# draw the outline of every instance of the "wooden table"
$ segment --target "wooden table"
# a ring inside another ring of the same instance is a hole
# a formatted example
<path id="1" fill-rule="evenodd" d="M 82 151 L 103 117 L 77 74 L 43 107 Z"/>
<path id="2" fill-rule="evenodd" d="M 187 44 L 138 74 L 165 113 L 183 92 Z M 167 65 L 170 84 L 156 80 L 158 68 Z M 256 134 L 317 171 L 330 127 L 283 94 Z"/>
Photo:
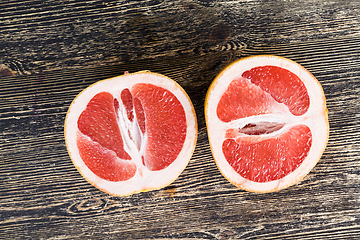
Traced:
<path id="1" fill-rule="evenodd" d="M 179 1 L 152 0 L 142 1 L 99 0 L 35 1 L 6 0 L 0 2 L 0 204 L 0 238 L 5 239 L 360 239 L 360 112 L 360 2 L 356 0 L 332 1 L 328 0 L 278 1 L 213 0 Z M 272 54 L 287 57 L 300 63 L 316 76 L 323 86 L 327 100 L 331 130 L 328 145 L 319 163 L 301 183 L 280 192 L 267 194 L 254 194 L 237 189 L 220 174 L 212 158 L 206 132 L 203 108 L 206 91 L 214 77 L 229 63 L 242 57 L 258 54 Z M 199 134 L 196 150 L 188 166 L 176 181 L 164 189 L 122 197 L 112 197 L 98 190 L 84 180 L 74 167 L 66 150 L 63 133 L 64 121 L 69 104 L 80 91 L 96 81 L 119 75 L 126 71 L 134 72 L 145 69 L 164 74 L 174 79 L 188 92 L 197 111 Z"/>

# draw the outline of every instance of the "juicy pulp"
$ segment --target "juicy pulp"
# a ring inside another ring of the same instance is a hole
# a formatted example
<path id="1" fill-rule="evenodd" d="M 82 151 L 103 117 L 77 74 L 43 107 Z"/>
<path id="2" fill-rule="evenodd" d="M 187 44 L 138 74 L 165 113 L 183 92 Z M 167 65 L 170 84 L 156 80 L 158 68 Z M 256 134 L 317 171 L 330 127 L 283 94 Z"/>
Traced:
<path id="1" fill-rule="evenodd" d="M 259 66 L 246 71 L 231 81 L 225 92 L 222 94 L 216 109 L 217 116 L 222 122 L 227 123 L 235 122 L 241 119 L 247 123 L 243 126 L 235 129 L 230 127 L 225 131 L 225 139 L 222 145 L 222 150 L 225 158 L 233 169 L 243 177 L 255 182 L 267 182 L 277 180 L 282 178 L 294 171 L 304 160 L 308 154 L 312 144 L 312 136 L 311 131 L 307 126 L 299 124 L 284 131 L 282 129 L 287 123 L 286 121 L 282 122 L 273 122 L 267 121 L 257 122 L 251 117 L 262 116 L 266 117 L 272 115 L 282 116 L 287 114 L 289 115 L 300 116 L 306 113 L 310 104 L 310 98 L 304 85 L 297 75 L 287 70 L 276 66 Z"/>
<path id="2" fill-rule="evenodd" d="M 162 170 L 167 167 L 176 159 L 182 148 L 186 137 L 186 130 L 187 126 L 185 112 L 181 104 L 174 94 L 163 88 L 147 83 L 139 83 L 134 85 L 131 89 L 123 89 L 118 99 L 108 92 L 101 92 L 95 95 L 88 104 L 86 108 L 81 114 L 77 123 L 79 132 L 77 139 L 77 144 L 80 155 L 86 166 L 98 176 L 109 181 L 123 181 L 132 178 L 135 174 L 140 162 L 147 168 L 152 171 Z"/>

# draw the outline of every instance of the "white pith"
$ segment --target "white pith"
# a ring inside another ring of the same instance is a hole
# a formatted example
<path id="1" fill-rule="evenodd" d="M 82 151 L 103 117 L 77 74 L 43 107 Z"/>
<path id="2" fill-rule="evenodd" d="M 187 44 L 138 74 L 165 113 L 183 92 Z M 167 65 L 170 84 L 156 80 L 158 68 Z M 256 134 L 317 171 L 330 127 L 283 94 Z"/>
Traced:
<path id="1" fill-rule="evenodd" d="M 297 63 L 287 59 L 274 56 L 257 56 L 242 59 L 232 64 L 216 77 L 209 89 L 206 99 L 205 110 L 206 121 L 211 149 L 218 168 L 227 179 L 236 186 L 249 191 L 260 192 L 269 192 L 279 190 L 294 184 L 301 180 L 316 164 L 320 158 L 326 146 L 328 135 L 328 126 L 325 98 L 320 84 L 310 73 Z M 300 166 L 293 172 L 281 179 L 269 182 L 262 183 L 251 181 L 240 176 L 229 164 L 225 158 L 222 151 L 222 144 L 225 139 L 225 131 L 230 128 L 241 128 L 250 123 L 262 122 L 263 121 L 285 123 L 285 126 L 279 130 L 272 133 L 259 136 L 265 138 L 270 138 L 281 134 L 293 126 L 301 124 L 306 125 L 311 129 L 312 137 L 312 145 L 308 155 Z M 310 105 L 308 110 L 304 115 L 298 116 L 291 114 L 287 107 L 283 104 L 287 110 L 282 110 L 277 113 L 272 113 L 248 117 L 240 119 L 227 123 L 222 122 L 217 116 L 216 109 L 220 98 L 227 88 L 231 81 L 240 76 L 245 71 L 258 66 L 266 66 L 267 64 L 284 68 L 296 74 L 303 82 L 308 92 L 310 99 Z"/>
<path id="2" fill-rule="evenodd" d="M 142 133 L 138 124 L 138 120 L 134 110 L 133 113 L 134 117 L 132 122 L 127 118 L 127 111 L 120 98 L 116 97 L 119 101 L 119 108 L 118 115 L 119 113 L 118 124 L 121 132 L 125 150 L 130 156 L 132 160 L 138 167 L 139 171 L 142 171 L 143 166 L 141 158 L 145 154 L 145 150 L 147 142 L 147 136 L 146 132 Z"/>
<path id="3" fill-rule="evenodd" d="M 84 90 L 73 101 L 68 111 L 65 122 L 65 138 L 67 147 L 72 160 L 79 172 L 91 183 L 98 188 L 113 195 L 119 195 L 123 196 L 142 191 L 146 191 L 160 188 L 166 186 L 176 179 L 189 162 L 195 147 L 197 136 L 197 125 L 195 113 L 193 106 L 189 98 L 181 87 L 177 83 L 162 75 L 149 72 L 138 72 L 140 73 L 129 74 L 97 82 Z M 141 157 L 144 153 L 146 144 L 146 133 L 142 134 L 137 123 L 135 111 L 134 112 L 134 119 L 131 123 L 127 117 L 126 110 L 122 104 L 120 95 L 122 90 L 126 88 L 131 89 L 131 87 L 138 83 L 150 83 L 168 90 L 174 94 L 181 103 L 185 111 L 187 127 L 186 137 L 183 148 L 174 162 L 164 169 L 157 171 L 151 171 L 145 167 L 142 163 Z M 124 144 L 124 148 L 131 157 L 137 168 L 135 176 L 127 181 L 115 182 L 108 181 L 100 178 L 91 171 L 84 163 L 80 156 L 76 141 L 76 134 L 78 130 L 77 123 L 78 118 L 89 102 L 96 94 L 103 91 L 111 93 L 119 102 L 119 126 L 122 132 L 122 136 Z M 137 144 L 131 138 L 139 138 L 140 146 L 138 150 Z M 130 132 L 130 134 L 124 134 L 124 132 Z"/>

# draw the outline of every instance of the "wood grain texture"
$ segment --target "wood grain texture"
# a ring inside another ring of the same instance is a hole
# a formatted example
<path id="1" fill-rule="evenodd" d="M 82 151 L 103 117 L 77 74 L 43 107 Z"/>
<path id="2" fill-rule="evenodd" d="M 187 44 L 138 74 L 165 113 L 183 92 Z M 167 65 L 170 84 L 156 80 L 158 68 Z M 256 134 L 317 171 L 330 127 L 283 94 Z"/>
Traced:
<path id="1" fill-rule="evenodd" d="M 360 239 L 360 113 L 360 1 L 202 1 L 172 1 L 158 0 L 136 1 L 27 1 L 0 1 L 0 239 Z M 257 54 L 272 54 L 287 57 L 303 65 L 321 82 L 326 96 L 331 130 L 328 145 L 319 163 L 300 184 L 276 193 L 256 194 L 238 190 L 221 175 L 213 160 L 208 143 L 203 110 L 203 105 L 207 89 L 213 79 L 226 65 L 239 58 Z M 188 166 L 176 181 L 164 189 L 120 198 L 107 195 L 88 184 L 75 169 L 66 150 L 63 134 L 63 127 L 67 109 L 73 99 L 80 91 L 96 81 L 119 75 L 126 71 L 134 72 L 146 69 L 164 74 L 175 80 L 187 91 L 196 109 L 199 127 L 199 137 L 195 152 Z"/>

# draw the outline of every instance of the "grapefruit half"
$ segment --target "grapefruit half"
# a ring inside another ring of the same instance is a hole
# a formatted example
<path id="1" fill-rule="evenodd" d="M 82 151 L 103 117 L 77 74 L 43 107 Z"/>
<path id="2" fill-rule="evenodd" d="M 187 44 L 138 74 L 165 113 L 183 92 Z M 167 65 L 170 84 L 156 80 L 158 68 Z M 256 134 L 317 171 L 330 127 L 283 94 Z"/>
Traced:
<path id="1" fill-rule="evenodd" d="M 322 87 L 315 77 L 302 66 L 286 58 L 266 55 L 243 58 L 227 66 L 214 80 L 207 91 L 205 103 L 205 116 L 211 150 L 216 163 L 223 176 L 236 186 L 247 191 L 260 192 L 270 192 L 282 189 L 301 181 L 316 164 L 319 160 L 327 144 L 329 129 L 325 96 Z"/>
<path id="2" fill-rule="evenodd" d="M 197 123 L 194 109 L 189 97 L 179 84 L 165 76 L 147 71 L 143 71 L 132 74 L 127 74 L 95 83 L 84 90 L 74 99 L 68 110 L 65 122 L 65 138 L 68 151 L 74 165 L 85 179 L 99 189 L 112 195 L 123 196 L 138 192 L 159 189 L 172 183 L 183 170 L 189 161 L 195 148 L 197 136 Z"/>

